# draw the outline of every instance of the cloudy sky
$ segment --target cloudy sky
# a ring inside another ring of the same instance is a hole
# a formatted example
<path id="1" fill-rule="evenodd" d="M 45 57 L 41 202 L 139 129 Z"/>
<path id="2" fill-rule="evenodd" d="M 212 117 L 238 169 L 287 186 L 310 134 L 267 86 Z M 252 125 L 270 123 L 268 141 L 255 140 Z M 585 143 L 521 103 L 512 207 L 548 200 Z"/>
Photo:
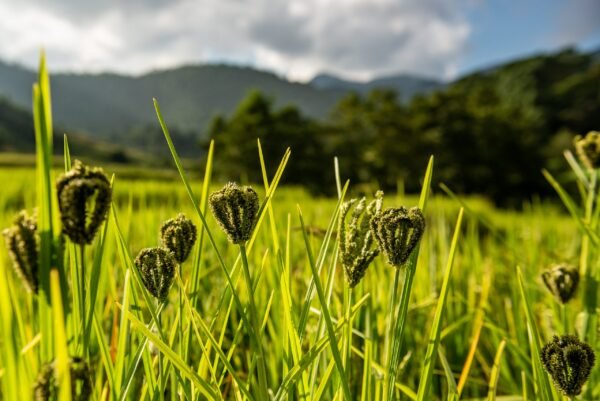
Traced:
<path id="1" fill-rule="evenodd" d="M 296 80 L 306 80 L 320 72 L 328 72 L 354 79 L 365 79 L 395 73 L 413 73 L 443 79 L 451 79 L 463 73 L 517 56 L 573 44 L 585 49 L 600 48 L 600 0 L 108 0 L 0 0 L 0 59 L 32 67 L 36 65 L 40 47 L 46 48 L 51 69 L 55 71 L 112 71 L 137 74 L 153 69 L 169 67 L 186 63 L 223 62 L 247 65 L 269 70 Z"/>

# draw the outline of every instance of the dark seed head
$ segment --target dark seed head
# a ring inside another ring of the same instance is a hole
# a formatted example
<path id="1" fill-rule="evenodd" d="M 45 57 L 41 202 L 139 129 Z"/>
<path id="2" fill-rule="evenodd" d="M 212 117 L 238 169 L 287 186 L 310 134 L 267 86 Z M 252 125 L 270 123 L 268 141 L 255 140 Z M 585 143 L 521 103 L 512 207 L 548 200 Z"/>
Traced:
<path id="1" fill-rule="evenodd" d="M 420 209 L 416 207 L 409 209 L 403 207 L 398 208 L 390 208 L 374 216 L 371 220 L 371 229 L 380 249 L 386 256 L 390 264 L 396 267 L 400 267 L 404 265 L 422 237 L 425 227 L 425 219 Z"/>
<path id="2" fill-rule="evenodd" d="M 257 193 L 249 186 L 243 186 L 241 187 L 234 183 L 228 183 L 222 189 L 211 194 L 209 198 L 209 204 L 214 217 L 219 225 L 227 235 L 230 242 L 234 244 L 242 244 L 250 239 L 258 218 L 259 202 Z"/>
<path id="3" fill-rule="evenodd" d="M 593 170 L 600 167 L 600 132 L 594 131 L 588 133 L 585 137 L 576 136 L 574 142 L 577 155 L 581 161 L 588 169 Z"/>
<path id="4" fill-rule="evenodd" d="M 541 360 L 545 369 L 550 375 L 556 387 L 566 396 L 573 397 L 580 394 L 583 386 L 587 380 L 595 363 L 595 355 L 591 347 L 587 344 L 582 342 L 574 335 L 564 335 L 560 337 L 554 336 L 552 341 L 548 343 L 542 348 L 541 355 Z"/>
<path id="5" fill-rule="evenodd" d="M 177 263 L 172 252 L 164 248 L 156 247 L 142 249 L 137 256 L 135 260 L 135 264 L 139 271 L 144 285 L 151 294 L 160 301 L 166 300 L 170 288 L 174 280 L 175 271 Z"/>
<path id="6" fill-rule="evenodd" d="M 39 236 L 37 232 L 37 220 L 36 215 L 30 216 L 23 210 L 17 216 L 12 226 L 3 231 L 7 248 L 15 270 L 17 274 L 21 279 L 26 288 L 32 292 L 37 293 L 38 289 L 38 264 Z"/>
<path id="7" fill-rule="evenodd" d="M 112 191 L 109 180 L 101 168 L 86 166 L 79 161 L 75 161 L 72 169 L 60 177 L 57 182 L 57 189 L 58 201 L 63 228 L 63 233 L 69 237 L 71 241 L 77 244 L 90 244 L 93 240 L 96 233 L 106 218 L 112 198 Z"/>
<path id="8" fill-rule="evenodd" d="M 373 260 L 379 253 L 378 247 L 373 247 L 373 234 L 370 227 L 370 219 L 381 211 L 383 199 L 383 191 L 378 191 L 375 196 L 375 200 L 371 201 L 367 206 L 364 196 L 360 201 L 353 199 L 343 204 L 340 211 L 338 230 L 338 235 L 340 246 L 340 257 L 342 265 L 344 269 L 346 280 L 351 288 L 357 285 L 364 276 L 368 267 Z M 354 208 L 347 223 L 347 215 L 354 206 Z"/>
<path id="9" fill-rule="evenodd" d="M 178 263 L 183 263 L 188 257 L 197 237 L 197 228 L 191 220 L 186 218 L 184 214 L 180 214 L 175 218 L 167 220 L 160 228 L 162 245 L 173 253 Z"/>
<path id="10" fill-rule="evenodd" d="M 92 390 L 91 373 L 88 364 L 81 358 L 75 357 L 70 360 L 71 397 L 73 401 L 86 401 L 90 399 L 92 394 Z M 59 389 L 55 361 L 42 366 L 34 385 L 34 401 L 49 401 L 58 399 Z"/>
<path id="11" fill-rule="evenodd" d="M 548 270 L 543 272 L 541 276 L 544 283 L 550 292 L 557 300 L 563 304 L 565 304 L 573 298 L 577 289 L 579 281 L 579 272 L 577 268 L 572 266 L 557 265 Z"/>

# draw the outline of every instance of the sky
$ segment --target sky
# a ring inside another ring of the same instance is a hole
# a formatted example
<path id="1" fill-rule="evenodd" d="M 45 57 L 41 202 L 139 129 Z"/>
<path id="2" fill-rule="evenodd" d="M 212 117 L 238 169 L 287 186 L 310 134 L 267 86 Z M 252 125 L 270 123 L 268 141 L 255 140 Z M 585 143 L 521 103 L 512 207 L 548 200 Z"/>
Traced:
<path id="1" fill-rule="evenodd" d="M 292 80 L 305 81 L 322 72 L 332 73 L 348 79 L 361 80 L 401 73 L 412 74 L 445 80 L 516 57 L 573 46 L 586 50 L 600 49 L 600 0 L 233 0 L 0 0 L 0 60 L 16 63 L 35 68 L 41 47 L 45 49 L 51 71 L 141 73 L 185 64 L 206 63 L 223 63 L 245 65 L 271 71 Z"/>

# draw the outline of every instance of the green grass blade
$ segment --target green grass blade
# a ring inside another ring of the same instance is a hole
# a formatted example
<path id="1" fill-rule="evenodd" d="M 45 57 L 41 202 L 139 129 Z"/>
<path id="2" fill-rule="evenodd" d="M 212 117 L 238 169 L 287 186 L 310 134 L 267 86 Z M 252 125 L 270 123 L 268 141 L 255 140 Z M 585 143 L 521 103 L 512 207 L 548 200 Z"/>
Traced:
<path id="1" fill-rule="evenodd" d="M 442 320 L 447 298 L 451 274 L 459 238 L 463 215 L 463 209 L 461 208 L 458 216 L 447 262 L 441 290 L 431 328 L 428 345 L 420 380 L 417 395 L 417 401 L 424 401 L 430 399 L 431 387 L 431 382 L 437 356 L 437 350 L 440 341 L 441 325 Z"/>
<path id="2" fill-rule="evenodd" d="M 500 364 L 504 349 L 506 345 L 506 341 L 504 338 L 500 343 L 497 350 L 492 371 L 490 376 L 488 394 L 488 401 L 495 401 L 500 370 Z"/>

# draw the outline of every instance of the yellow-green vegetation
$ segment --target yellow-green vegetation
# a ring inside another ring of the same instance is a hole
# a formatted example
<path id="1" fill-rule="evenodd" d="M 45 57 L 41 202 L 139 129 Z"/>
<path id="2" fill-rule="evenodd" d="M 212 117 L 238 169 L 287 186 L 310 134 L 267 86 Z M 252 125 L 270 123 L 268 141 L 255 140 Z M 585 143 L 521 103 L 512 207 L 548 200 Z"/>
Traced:
<path id="1" fill-rule="evenodd" d="M 600 400 L 600 369 L 594 367 L 594 352 L 598 350 L 597 284 L 600 274 L 596 170 L 585 168 L 568 152 L 566 159 L 578 184 L 571 196 L 548 172 L 545 176 L 563 203 L 531 202 L 518 212 L 497 210 L 482 199 L 456 197 L 450 189 L 431 184 L 435 181 L 435 159 L 415 173 L 423 182 L 421 194 L 381 193 L 372 188 L 365 200 L 353 200 L 356 190 L 337 175 L 337 198 L 316 198 L 301 189 L 279 185 L 294 149 L 281 155 L 279 166 L 265 166 L 259 142 L 254 156 L 260 161 L 263 182 L 247 186 L 211 182 L 213 160 L 220 152 L 211 144 L 204 171 L 190 172 L 182 166 L 156 101 L 156 110 L 179 177 L 169 180 L 122 178 L 108 167 L 104 170 L 72 162 L 66 138 L 64 168 L 53 167 L 49 84 L 43 62 L 34 95 L 38 168 L 0 168 L 0 225 L 6 228 L 7 247 L 0 247 L 0 400 L 290 400 L 530 400 Z"/>

